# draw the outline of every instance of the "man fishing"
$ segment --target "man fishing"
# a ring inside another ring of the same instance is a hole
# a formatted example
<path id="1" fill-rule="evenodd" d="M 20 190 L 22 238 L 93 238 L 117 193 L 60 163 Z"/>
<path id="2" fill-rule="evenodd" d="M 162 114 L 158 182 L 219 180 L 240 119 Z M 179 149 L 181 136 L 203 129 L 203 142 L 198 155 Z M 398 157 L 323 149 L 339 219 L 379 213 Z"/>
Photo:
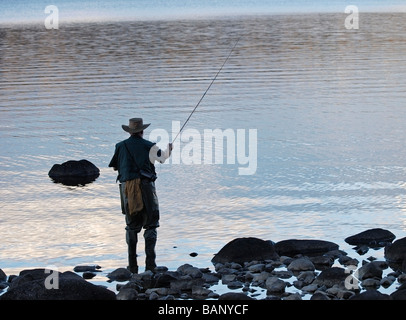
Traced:
<path id="1" fill-rule="evenodd" d="M 144 130 L 151 124 L 143 124 L 143 118 L 133 118 L 129 120 L 129 125 L 122 125 L 123 130 L 131 134 L 129 138 L 116 144 L 115 148 L 115 152 L 110 162 L 109 166 L 118 171 L 118 176 L 122 213 L 125 214 L 126 228 L 126 240 L 128 247 L 128 269 L 133 273 L 138 273 L 137 252 L 138 233 L 144 228 L 145 250 L 146 255 L 145 264 L 145 269 L 153 271 L 156 266 L 155 260 L 156 258 L 155 248 L 157 239 L 157 229 L 159 226 L 159 209 L 158 200 L 155 187 L 156 174 L 154 165 L 155 161 L 162 163 L 171 156 L 172 144 L 168 144 L 168 148 L 164 153 L 156 144 L 143 138 Z"/>

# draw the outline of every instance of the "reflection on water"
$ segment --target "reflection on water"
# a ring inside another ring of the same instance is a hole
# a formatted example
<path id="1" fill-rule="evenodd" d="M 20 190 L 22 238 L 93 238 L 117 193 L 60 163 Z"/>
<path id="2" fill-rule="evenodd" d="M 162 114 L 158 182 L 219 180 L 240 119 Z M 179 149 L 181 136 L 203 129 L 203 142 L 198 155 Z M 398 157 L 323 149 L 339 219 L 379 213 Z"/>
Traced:
<path id="1" fill-rule="evenodd" d="M 187 126 L 201 132 L 205 129 L 258 129 L 258 167 L 255 176 L 238 176 L 238 164 L 208 165 L 165 164 L 158 166 L 157 186 L 161 209 L 158 249 L 159 264 L 175 266 L 185 262 L 207 267 L 213 255 L 227 242 L 237 237 L 254 236 L 275 241 L 291 238 L 321 238 L 342 244 L 345 237 L 372 227 L 388 228 L 399 237 L 406 235 L 405 184 L 405 78 L 406 72 L 404 14 L 372 14 L 363 20 L 360 30 L 345 30 L 343 23 L 345 15 L 321 15 L 272 16 L 242 19 L 86 24 L 72 24 L 51 32 L 35 26 L 0 28 L 0 110 L 1 114 L 0 189 L 0 216 L 3 245 L 0 254 L 0 268 L 51 264 L 65 266 L 91 262 L 113 268 L 126 265 L 126 246 L 124 236 L 124 224 L 114 172 L 107 167 L 116 143 L 127 136 L 120 128 L 132 116 L 141 116 L 155 128 L 170 130 L 173 121 L 185 121 L 238 38 L 239 42 L 229 61 Z M 53 164 L 86 158 L 101 169 L 100 177 L 92 183 L 81 187 L 70 187 L 52 183 L 47 174 Z M 189 252 L 199 252 L 196 258 L 190 258 Z M 182 149 L 178 139 L 174 148 Z"/>

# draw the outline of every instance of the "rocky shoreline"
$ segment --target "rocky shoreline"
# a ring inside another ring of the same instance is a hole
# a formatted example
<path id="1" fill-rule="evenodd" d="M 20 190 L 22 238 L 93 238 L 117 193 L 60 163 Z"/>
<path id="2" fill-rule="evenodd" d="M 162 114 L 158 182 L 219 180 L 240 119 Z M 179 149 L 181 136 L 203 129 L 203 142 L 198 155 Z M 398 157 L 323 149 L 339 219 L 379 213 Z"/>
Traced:
<path id="1" fill-rule="evenodd" d="M 362 256 L 371 248 L 384 250 L 384 259 L 378 259 L 371 256 L 360 261 L 340 249 L 338 245 L 330 241 L 289 239 L 275 243 L 255 238 L 238 238 L 226 244 L 212 259 L 214 270 L 207 268 L 198 268 L 185 263 L 174 270 L 169 270 L 163 265 L 154 270 L 132 275 L 126 268 L 119 268 L 107 274 L 108 282 L 117 286 L 115 292 L 104 285 L 93 284 L 91 280 L 102 270 L 98 265 L 74 267 L 73 271 L 59 272 L 54 270 L 40 269 L 23 270 L 17 275 L 6 275 L 0 268 L 0 300 L 183 300 L 187 299 L 196 300 L 348 300 L 406 300 L 406 237 L 395 241 L 395 236 L 390 231 L 376 228 L 365 231 L 344 239 L 349 244 L 355 246 L 353 251 Z M 218 294 L 214 288 L 222 286 L 224 293 Z M 382 289 L 391 288 L 391 294 L 381 293 Z"/>

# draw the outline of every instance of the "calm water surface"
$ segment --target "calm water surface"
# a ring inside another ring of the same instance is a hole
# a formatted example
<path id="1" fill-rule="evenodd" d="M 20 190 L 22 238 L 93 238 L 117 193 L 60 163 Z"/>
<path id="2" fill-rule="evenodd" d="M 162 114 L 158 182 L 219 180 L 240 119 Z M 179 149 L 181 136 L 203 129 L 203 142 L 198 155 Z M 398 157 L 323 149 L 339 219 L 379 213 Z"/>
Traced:
<path id="1" fill-rule="evenodd" d="M 123 217 L 121 213 L 115 173 L 107 167 L 117 142 L 128 137 L 121 127 L 131 117 L 141 116 L 151 125 L 146 136 L 155 128 L 171 132 L 174 121 L 185 121 L 238 39 L 239 43 L 211 89 L 186 127 L 201 134 L 206 129 L 257 130 L 257 169 L 254 175 L 242 176 L 238 174 L 239 164 L 189 164 L 171 162 L 157 166 L 158 175 L 157 186 L 161 209 L 161 224 L 157 248 L 158 264 L 176 267 L 185 262 L 207 268 L 213 255 L 227 242 L 237 237 L 251 236 L 278 241 L 290 238 L 318 238 L 337 242 L 345 249 L 344 238 L 367 229 L 378 227 L 389 229 L 399 238 L 406 236 L 406 89 L 406 16 L 402 14 L 363 14 L 359 30 L 346 30 L 344 24 L 345 14 L 270 16 L 235 19 L 73 24 L 59 26 L 60 30 L 49 30 L 37 25 L 4 27 L 0 28 L 0 177 L 0 219 L 1 233 L 0 268 L 7 269 L 52 265 L 62 268 L 87 263 L 112 268 L 126 266 L 127 260 Z M 69 187 L 54 183 L 46 176 L 52 165 L 70 160 L 88 159 L 101 169 L 101 175 L 95 182 L 81 187 Z M 180 153 L 188 144 L 186 136 L 176 141 L 175 148 Z M 192 251 L 200 254 L 194 258 L 188 256 Z M 143 265 L 144 255 L 141 251 L 140 264 Z"/>

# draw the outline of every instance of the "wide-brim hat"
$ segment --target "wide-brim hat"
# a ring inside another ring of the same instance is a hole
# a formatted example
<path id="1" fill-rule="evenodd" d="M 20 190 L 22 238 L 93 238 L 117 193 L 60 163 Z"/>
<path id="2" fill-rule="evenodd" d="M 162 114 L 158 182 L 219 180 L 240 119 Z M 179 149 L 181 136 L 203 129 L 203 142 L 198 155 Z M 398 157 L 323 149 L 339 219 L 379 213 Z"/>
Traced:
<path id="1" fill-rule="evenodd" d="M 137 133 L 142 131 L 147 128 L 150 124 L 143 124 L 143 119 L 141 118 L 131 118 L 133 119 L 129 119 L 129 125 L 122 125 L 123 130 L 130 133 Z"/>

